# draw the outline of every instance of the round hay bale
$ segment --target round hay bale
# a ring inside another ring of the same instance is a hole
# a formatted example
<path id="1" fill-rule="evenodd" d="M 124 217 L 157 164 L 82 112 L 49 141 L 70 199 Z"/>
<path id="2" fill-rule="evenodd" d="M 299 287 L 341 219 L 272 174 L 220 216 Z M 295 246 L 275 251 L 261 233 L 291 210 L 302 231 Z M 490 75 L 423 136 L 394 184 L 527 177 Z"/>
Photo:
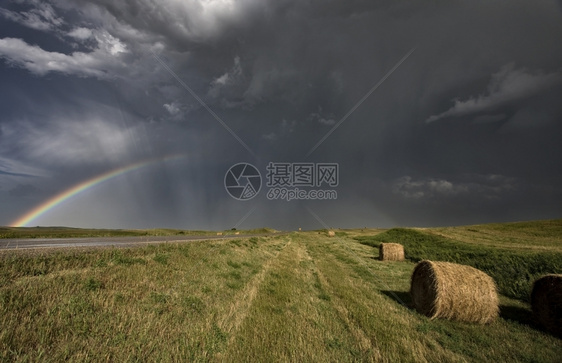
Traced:
<path id="1" fill-rule="evenodd" d="M 498 316 L 499 310 L 496 286 L 492 278 L 483 272 L 472 267 L 446 262 L 436 262 L 425 260 L 417 264 L 412 275 L 410 292 L 413 303 L 417 311 L 431 318 L 438 318 L 483 324 L 491 322 Z"/>
<path id="2" fill-rule="evenodd" d="M 534 317 L 536 321 L 548 331 L 558 336 L 562 336 L 562 274 L 549 274 L 538 279 L 534 282 L 531 295 L 531 304 Z"/>
<path id="3" fill-rule="evenodd" d="M 381 243 L 379 246 L 379 260 L 384 261 L 403 261 L 405 258 L 403 245 L 396 243 Z"/>
<path id="4" fill-rule="evenodd" d="M 330 237 L 334 237 L 335 235 L 335 231 L 330 230 L 329 232 L 328 230 L 328 236 Z"/>

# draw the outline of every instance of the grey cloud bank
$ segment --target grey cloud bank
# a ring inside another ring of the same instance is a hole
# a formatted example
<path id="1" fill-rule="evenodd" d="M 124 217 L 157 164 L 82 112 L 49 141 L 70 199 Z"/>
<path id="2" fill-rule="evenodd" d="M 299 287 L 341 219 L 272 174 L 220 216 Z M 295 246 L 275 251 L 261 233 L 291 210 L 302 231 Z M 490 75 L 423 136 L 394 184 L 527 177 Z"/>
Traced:
<path id="1" fill-rule="evenodd" d="M 37 218 L 31 224 L 127 228 L 131 227 L 230 228 L 243 220 L 238 227 L 323 228 L 317 217 L 333 227 L 458 224 L 561 217 L 562 207 L 562 105 L 562 6 L 557 1 L 432 1 L 227 1 L 49 1 L 27 0 L 6 2 L 0 10 L 0 107 L 0 225 L 7 225 L 56 194 L 92 177 L 143 160 L 179 154 L 187 156 L 180 162 L 156 164 L 116 178 L 85 191 Z M 341 166 L 337 201 L 270 201 L 262 194 L 244 203 L 231 199 L 222 183 L 229 167 L 244 160 L 264 171 L 269 162 L 336 162 Z M 415 51 L 307 157 L 307 153 L 415 46 Z M 175 75 L 216 114 L 216 118 L 177 81 Z"/>

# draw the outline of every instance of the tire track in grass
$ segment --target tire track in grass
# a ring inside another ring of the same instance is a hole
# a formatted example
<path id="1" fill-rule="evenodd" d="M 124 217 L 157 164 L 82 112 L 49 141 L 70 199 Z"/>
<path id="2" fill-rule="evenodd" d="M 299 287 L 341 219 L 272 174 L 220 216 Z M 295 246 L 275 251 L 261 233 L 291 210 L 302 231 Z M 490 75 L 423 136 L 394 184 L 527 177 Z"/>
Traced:
<path id="1" fill-rule="evenodd" d="M 313 262 L 300 238 L 295 236 L 278 257 L 271 261 L 270 269 L 265 274 L 262 286 L 260 286 L 252 305 L 241 323 L 237 334 L 231 341 L 223 357 L 227 361 L 237 362 L 242 361 L 295 361 L 312 362 L 343 361 L 347 362 L 356 361 L 361 355 L 355 340 L 348 331 L 335 310 L 321 297 L 313 267 Z"/>
<path id="2" fill-rule="evenodd" d="M 221 330 L 228 334 L 229 337 L 225 351 L 229 349 L 228 348 L 234 341 L 238 330 L 246 318 L 256 297 L 260 287 L 273 264 L 279 257 L 279 256 L 291 243 L 290 236 L 287 242 L 268 260 L 262 265 L 261 271 L 254 276 L 246 285 L 245 288 L 234 296 L 232 305 L 226 314 L 219 319 L 218 326 Z"/>
<path id="3" fill-rule="evenodd" d="M 323 289 L 329 294 L 332 307 L 337 311 L 338 315 L 350 332 L 356 341 L 362 354 L 366 356 L 370 356 L 370 361 L 375 362 L 382 360 L 382 356 L 377 346 L 376 336 L 370 337 L 362 328 L 357 321 L 355 321 L 343 302 L 338 296 L 335 291 L 319 268 L 314 264 L 313 270 L 317 277 Z M 310 260 L 314 261 L 310 255 L 308 249 L 305 247 L 306 258 Z"/>

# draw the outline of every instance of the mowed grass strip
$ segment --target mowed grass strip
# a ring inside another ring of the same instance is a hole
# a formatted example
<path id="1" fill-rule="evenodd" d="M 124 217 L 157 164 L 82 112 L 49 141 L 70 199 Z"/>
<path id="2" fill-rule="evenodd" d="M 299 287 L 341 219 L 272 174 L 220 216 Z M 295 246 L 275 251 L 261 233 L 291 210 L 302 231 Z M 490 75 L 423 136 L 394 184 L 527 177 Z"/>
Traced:
<path id="1" fill-rule="evenodd" d="M 290 243 L 269 267 L 252 305 L 243 323 L 223 356 L 226 361 L 235 362 L 320 362 L 335 361 L 342 362 L 359 360 L 362 356 L 361 345 L 346 328 L 345 324 L 339 317 L 330 300 L 331 299 L 320 283 L 313 261 L 300 237 L 293 235 Z"/>

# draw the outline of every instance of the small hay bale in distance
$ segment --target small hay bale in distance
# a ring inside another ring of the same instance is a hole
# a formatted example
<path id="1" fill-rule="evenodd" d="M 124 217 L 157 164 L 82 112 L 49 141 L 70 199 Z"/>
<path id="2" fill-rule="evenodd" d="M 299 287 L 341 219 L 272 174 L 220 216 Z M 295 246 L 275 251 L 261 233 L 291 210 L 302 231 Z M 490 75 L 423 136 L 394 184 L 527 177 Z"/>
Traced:
<path id="1" fill-rule="evenodd" d="M 335 231 L 330 230 L 329 232 L 328 230 L 328 236 L 330 237 L 334 237 L 335 235 Z"/>
<path id="2" fill-rule="evenodd" d="M 462 265 L 446 262 L 435 262 L 427 260 L 423 260 L 416 265 L 412 275 L 410 292 L 414 306 L 418 312 L 432 318 L 441 318 L 459 321 L 484 324 L 492 322 L 499 314 L 497 289 L 493 279 L 485 273 L 470 266 Z"/>
<path id="3" fill-rule="evenodd" d="M 535 320 L 546 330 L 551 333 L 562 337 L 562 274 L 549 274 L 538 279 L 534 282 L 531 295 L 531 306 Z"/>
<path id="4" fill-rule="evenodd" d="M 405 259 L 404 248 L 401 244 L 395 243 L 381 243 L 379 246 L 379 260 L 384 261 L 402 261 Z"/>

